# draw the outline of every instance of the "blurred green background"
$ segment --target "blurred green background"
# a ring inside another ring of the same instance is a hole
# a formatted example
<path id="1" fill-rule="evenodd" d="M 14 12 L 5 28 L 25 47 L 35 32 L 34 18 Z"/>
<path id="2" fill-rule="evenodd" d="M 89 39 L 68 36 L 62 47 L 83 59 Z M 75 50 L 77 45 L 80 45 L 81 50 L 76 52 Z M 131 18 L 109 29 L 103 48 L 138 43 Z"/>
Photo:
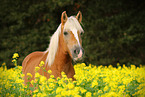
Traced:
<path id="1" fill-rule="evenodd" d="M 138 65 L 141 64 L 145 64 L 145 1 L 139 0 L 14 0 L 16 1 L 10 0 L 1 0 L 0 3 L 0 65 L 5 61 L 9 68 L 14 66 L 11 61 L 13 53 L 17 52 L 20 56 L 19 61 L 18 59 L 18 64 L 21 64 L 24 58 L 30 53 L 36 51 L 43 51 L 47 48 L 49 43 L 50 37 L 55 31 L 60 23 L 60 19 L 62 11 L 66 11 L 68 16 L 75 15 L 81 10 L 83 17 L 82 25 L 85 32 L 83 36 L 83 45 L 85 52 L 84 59 L 80 62 L 85 62 L 86 64 L 105 65 L 113 64 L 115 66 L 116 63 L 134 64 Z"/>

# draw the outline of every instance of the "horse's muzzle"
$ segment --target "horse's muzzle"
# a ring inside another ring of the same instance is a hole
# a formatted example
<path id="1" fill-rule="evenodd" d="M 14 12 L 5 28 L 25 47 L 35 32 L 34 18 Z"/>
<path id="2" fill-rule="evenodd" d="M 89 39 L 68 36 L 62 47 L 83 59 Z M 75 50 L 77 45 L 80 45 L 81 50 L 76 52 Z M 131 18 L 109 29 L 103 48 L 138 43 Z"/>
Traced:
<path id="1" fill-rule="evenodd" d="M 78 61 L 76 60 L 81 60 L 84 54 L 84 52 L 83 48 L 82 48 L 78 46 L 79 47 L 74 47 L 73 52 L 72 50 L 72 55 L 74 59 L 74 60 Z"/>

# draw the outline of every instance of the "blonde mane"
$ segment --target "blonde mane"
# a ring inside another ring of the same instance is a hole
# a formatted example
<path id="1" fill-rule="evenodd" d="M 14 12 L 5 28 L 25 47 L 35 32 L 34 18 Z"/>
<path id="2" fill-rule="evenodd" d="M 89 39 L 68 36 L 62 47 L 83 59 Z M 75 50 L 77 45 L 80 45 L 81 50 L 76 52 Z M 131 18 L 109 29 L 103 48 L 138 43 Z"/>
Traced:
<path id="1" fill-rule="evenodd" d="M 48 49 L 45 51 L 49 53 L 48 54 L 46 60 L 46 65 L 47 63 L 49 67 L 50 66 L 53 64 L 57 50 L 59 41 L 59 36 L 61 33 L 61 24 L 60 24 L 56 31 L 52 36 L 50 40 L 50 43 Z M 64 30 L 71 30 L 72 31 L 75 27 L 76 30 L 84 32 L 83 31 L 83 30 L 80 24 L 77 19 L 73 16 L 72 16 L 68 18 L 64 26 Z M 75 34 L 74 32 L 73 34 Z"/>

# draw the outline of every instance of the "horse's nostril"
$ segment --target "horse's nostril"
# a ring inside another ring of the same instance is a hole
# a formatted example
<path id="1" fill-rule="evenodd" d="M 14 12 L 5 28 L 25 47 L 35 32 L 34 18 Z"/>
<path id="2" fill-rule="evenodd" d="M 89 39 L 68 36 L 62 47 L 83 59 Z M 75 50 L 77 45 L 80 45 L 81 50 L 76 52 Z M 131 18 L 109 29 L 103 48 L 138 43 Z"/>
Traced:
<path id="1" fill-rule="evenodd" d="M 80 48 L 76 48 L 74 51 L 74 54 L 79 54 L 80 50 Z"/>
<path id="2" fill-rule="evenodd" d="M 75 48 L 74 53 L 77 54 L 77 50 Z"/>

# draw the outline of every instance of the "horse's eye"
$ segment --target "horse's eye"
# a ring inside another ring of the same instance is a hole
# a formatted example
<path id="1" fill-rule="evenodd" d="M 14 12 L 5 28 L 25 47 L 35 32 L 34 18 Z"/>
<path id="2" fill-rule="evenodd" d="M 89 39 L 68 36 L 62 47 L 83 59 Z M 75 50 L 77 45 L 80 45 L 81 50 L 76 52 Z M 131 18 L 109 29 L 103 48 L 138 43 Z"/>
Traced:
<path id="1" fill-rule="evenodd" d="M 68 35 L 68 32 L 64 32 L 64 35 Z"/>
<path id="2" fill-rule="evenodd" d="M 81 32 L 80 34 L 82 37 L 83 33 L 83 32 Z"/>

